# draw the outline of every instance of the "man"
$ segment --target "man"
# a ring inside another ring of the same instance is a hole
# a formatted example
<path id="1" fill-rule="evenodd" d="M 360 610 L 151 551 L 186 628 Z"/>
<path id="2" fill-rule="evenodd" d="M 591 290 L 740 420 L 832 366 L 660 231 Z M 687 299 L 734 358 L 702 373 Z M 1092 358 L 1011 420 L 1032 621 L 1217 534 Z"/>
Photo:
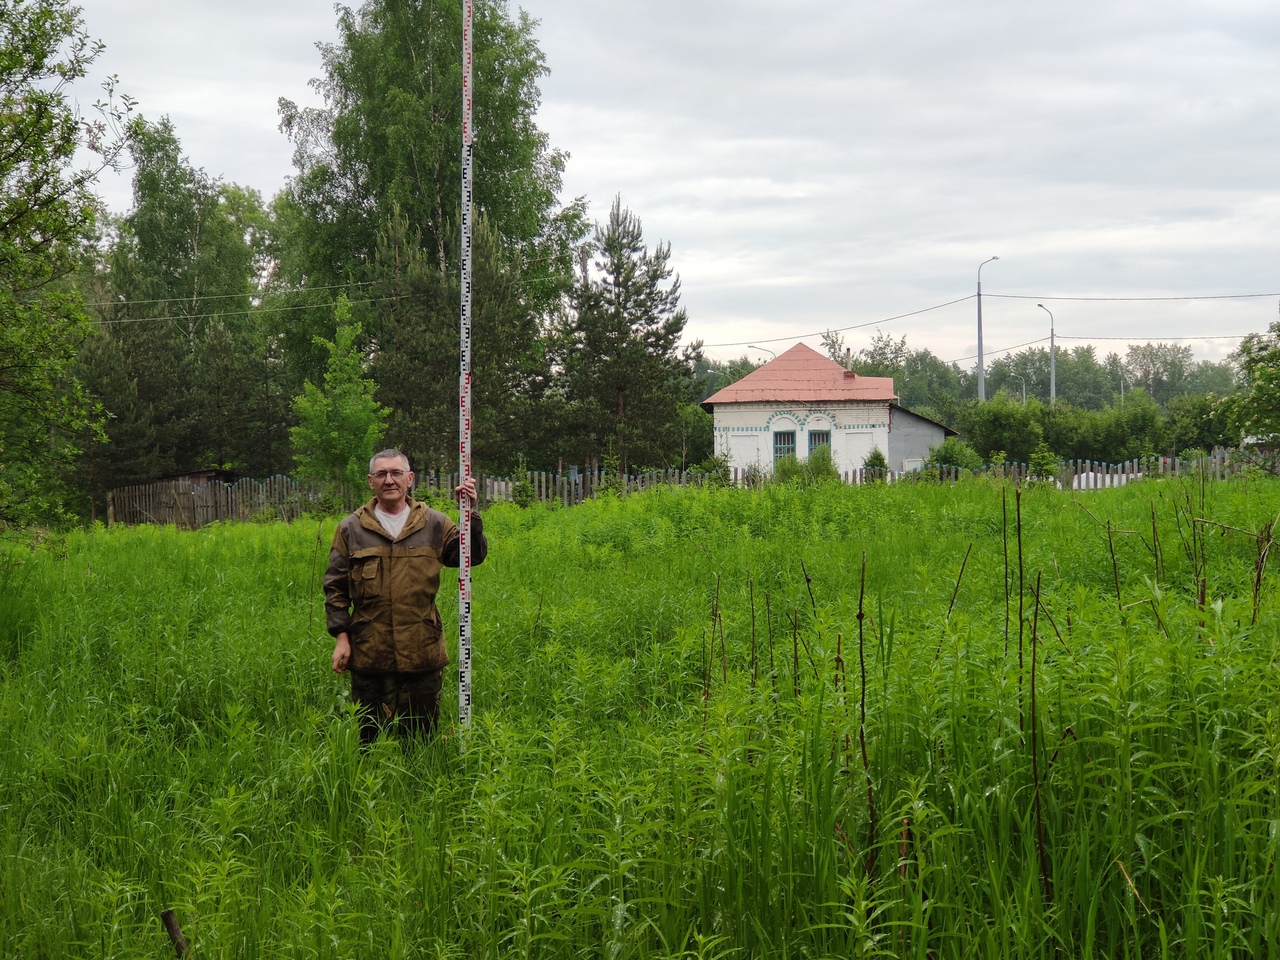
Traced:
<path id="1" fill-rule="evenodd" d="M 361 737 L 366 744 L 376 738 L 380 724 L 389 723 L 428 738 L 437 722 L 443 670 L 449 661 L 440 614 L 435 603 L 442 566 L 460 566 L 459 528 L 446 516 L 409 496 L 415 479 L 406 456 L 397 450 L 384 450 L 372 457 L 368 479 L 375 498 L 341 521 L 335 533 L 324 581 L 328 632 L 335 638 L 331 669 L 351 673 L 352 697 L 362 712 Z M 471 564 L 482 564 L 488 551 L 480 514 L 472 512 Z M 454 490 L 459 497 L 477 498 L 473 477 Z"/>

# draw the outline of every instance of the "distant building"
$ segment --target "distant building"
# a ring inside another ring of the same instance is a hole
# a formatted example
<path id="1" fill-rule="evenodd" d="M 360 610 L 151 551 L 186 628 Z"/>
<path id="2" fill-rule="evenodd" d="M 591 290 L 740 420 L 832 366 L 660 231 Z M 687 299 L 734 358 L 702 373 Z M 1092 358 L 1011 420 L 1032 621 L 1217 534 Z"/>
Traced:
<path id="1" fill-rule="evenodd" d="M 929 450 L 955 431 L 897 405 L 892 378 L 859 376 L 803 344 L 797 344 L 740 380 L 709 397 L 702 406 L 714 415 L 715 453 L 728 456 L 732 468 L 771 471 L 778 458 L 791 455 L 803 460 L 818 446 L 829 444 L 834 465 L 841 473 L 861 468 L 866 457 L 877 447 L 885 455 L 891 470 L 900 471 L 922 464 Z"/>

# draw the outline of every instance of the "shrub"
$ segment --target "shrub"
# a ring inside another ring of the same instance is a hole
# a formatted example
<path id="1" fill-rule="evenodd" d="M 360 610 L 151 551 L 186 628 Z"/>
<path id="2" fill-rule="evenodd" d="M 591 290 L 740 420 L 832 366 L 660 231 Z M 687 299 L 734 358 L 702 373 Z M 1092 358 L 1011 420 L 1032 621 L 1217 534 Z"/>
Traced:
<path id="1" fill-rule="evenodd" d="M 517 462 L 511 493 L 512 501 L 515 505 L 521 508 L 528 508 L 536 501 L 536 491 L 528 476 L 528 470 L 526 460 L 522 455 Z"/>
<path id="2" fill-rule="evenodd" d="M 1047 444 L 1042 441 L 1038 445 L 1029 458 L 1029 474 L 1032 479 L 1048 481 L 1055 478 L 1059 462 L 1057 457 L 1049 448 Z"/>
<path id="3" fill-rule="evenodd" d="M 873 482 L 883 480 L 888 470 L 888 462 L 886 456 L 877 446 L 873 446 L 872 450 L 867 454 L 862 463 L 864 470 L 872 471 L 870 478 Z"/>
<path id="4" fill-rule="evenodd" d="M 952 436 L 945 439 L 943 443 L 931 449 L 929 458 L 926 462 L 929 467 L 956 467 L 968 470 L 980 470 L 983 465 L 982 459 L 970 445 L 957 437 Z"/>

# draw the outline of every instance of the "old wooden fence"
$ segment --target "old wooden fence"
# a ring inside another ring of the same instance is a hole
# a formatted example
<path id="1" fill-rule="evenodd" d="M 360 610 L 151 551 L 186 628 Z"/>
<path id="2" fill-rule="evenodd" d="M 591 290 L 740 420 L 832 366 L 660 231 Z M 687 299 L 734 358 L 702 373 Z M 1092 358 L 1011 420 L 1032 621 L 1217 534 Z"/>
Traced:
<path id="1" fill-rule="evenodd" d="M 346 513 L 371 495 L 366 488 L 347 490 L 276 476 L 262 482 L 246 479 L 230 484 L 215 482 L 199 484 L 186 480 L 162 481 L 116 489 L 108 495 L 108 524 L 170 524 L 190 530 L 218 521 L 291 521 L 312 512 Z M 759 471 L 733 469 L 727 476 L 717 477 L 688 471 L 666 470 L 619 476 L 598 471 L 568 473 L 528 472 L 523 479 L 482 475 L 477 477 L 481 510 L 497 501 L 524 500 L 570 506 L 595 498 L 608 489 L 623 495 L 664 487 L 699 487 L 713 482 L 751 488 L 764 480 Z M 1197 475 L 1213 480 L 1224 479 L 1247 467 L 1247 463 L 1223 454 L 1192 463 L 1168 458 L 1152 458 L 1111 465 L 1084 460 L 1059 463 L 1051 482 L 1063 490 L 1091 490 L 1122 486 L 1137 479 Z M 949 467 L 933 467 L 904 472 L 864 469 L 843 473 L 840 478 L 846 484 L 956 481 L 975 472 Z M 451 501 L 458 474 L 432 474 L 419 480 L 416 494 Z M 985 467 L 977 473 L 1023 483 L 1031 478 L 1027 464 L 1010 463 Z"/>

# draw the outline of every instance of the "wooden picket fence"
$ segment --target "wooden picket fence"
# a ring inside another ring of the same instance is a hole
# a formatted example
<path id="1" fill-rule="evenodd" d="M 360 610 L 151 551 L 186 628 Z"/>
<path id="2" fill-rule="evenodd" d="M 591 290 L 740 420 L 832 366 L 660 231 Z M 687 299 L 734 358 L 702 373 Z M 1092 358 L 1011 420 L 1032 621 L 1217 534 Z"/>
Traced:
<path id="1" fill-rule="evenodd" d="M 310 513 L 345 513 L 370 497 L 368 488 L 344 489 L 277 476 L 261 482 L 245 478 L 230 485 L 213 481 L 201 485 L 188 480 L 161 481 L 116 489 L 108 495 L 108 524 L 172 524 L 182 529 L 196 529 L 215 522 L 276 521 L 290 522 Z M 519 490 L 519 478 L 477 475 L 480 510 L 496 502 L 525 498 L 530 502 L 555 503 L 567 508 L 598 497 L 607 489 L 623 496 L 664 487 L 699 487 L 713 483 L 754 488 L 766 479 L 759 471 L 734 469 L 723 478 L 691 471 L 663 470 L 620 476 L 599 471 L 570 473 L 526 472 Z M 1083 491 L 1117 487 L 1139 479 L 1198 475 L 1210 480 L 1223 480 L 1245 469 L 1249 462 L 1221 454 L 1194 463 L 1163 457 L 1109 464 L 1081 460 L 1059 463 L 1051 482 L 1063 490 Z M 918 482 L 952 482 L 975 475 L 1025 482 L 1032 478 L 1027 464 L 1007 463 L 972 471 L 951 467 L 927 467 L 902 472 L 864 468 L 843 473 L 839 478 L 846 484 Z M 416 486 L 416 495 L 451 501 L 459 474 L 429 473 Z"/>

